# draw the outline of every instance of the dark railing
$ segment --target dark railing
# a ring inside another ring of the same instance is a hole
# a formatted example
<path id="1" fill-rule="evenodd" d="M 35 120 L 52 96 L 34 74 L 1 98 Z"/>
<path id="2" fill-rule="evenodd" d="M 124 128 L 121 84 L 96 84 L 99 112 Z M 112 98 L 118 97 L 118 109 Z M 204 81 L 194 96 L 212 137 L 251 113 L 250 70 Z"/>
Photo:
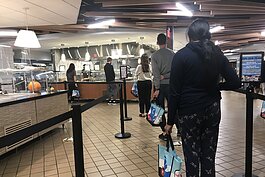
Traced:
<path id="1" fill-rule="evenodd" d="M 260 94 L 254 93 L 254 87 L 251 85 L 250 85 L 245 89 L 247 90 L 242 89 L 238 89 L 234 91 L 241 93 L 246 94 L 246 136 L 245 149 L 246 147 L 245 154 L 245 173 L 243 174 L 235 174 L 231 177 L 257 177 L 257 176 L 252 174 L 252 158 L 253 140 L 253 100 L 256 99 L 265 100 L 265 96 Z"/>
<path id="2" fill-rule="evenodd" d="M 49 119 L 36 124 L 8 135 L 1 137 L 0 138 L 0 148 L 2 148 L 6 146 L 9 146 L 26 138 L 52 126 L 60 123 L 65 121 L 70 118 L 72 118 L 73 119 L 72 124 L 73 132 L 74 148 L 75 168 L 76 176 L 80 177 L 84 177 L 84 163 L 83 150 L 82 129 L 82 118 L 81 113 L 100 103 L 106 99 L 108 97 L 105 95 L 95 100 L 85 104 L 82 107 L 80 104 L 76 104 L 72 105 L 73 110 L 64 113 Z"/>

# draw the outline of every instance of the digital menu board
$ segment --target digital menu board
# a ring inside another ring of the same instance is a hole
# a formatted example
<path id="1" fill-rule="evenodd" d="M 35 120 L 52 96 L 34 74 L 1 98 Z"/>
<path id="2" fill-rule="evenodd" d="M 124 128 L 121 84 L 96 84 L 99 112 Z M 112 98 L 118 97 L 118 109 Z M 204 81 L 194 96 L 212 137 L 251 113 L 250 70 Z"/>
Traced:
<path id="1" fill-rule="evenodd" d="M 241 53 L 240 58 L 240 73 L 241 81 L 244 82 L 260 82 L 261 80 L 262 74 L 264 52 L 252 52 L 250 53 Z"/>

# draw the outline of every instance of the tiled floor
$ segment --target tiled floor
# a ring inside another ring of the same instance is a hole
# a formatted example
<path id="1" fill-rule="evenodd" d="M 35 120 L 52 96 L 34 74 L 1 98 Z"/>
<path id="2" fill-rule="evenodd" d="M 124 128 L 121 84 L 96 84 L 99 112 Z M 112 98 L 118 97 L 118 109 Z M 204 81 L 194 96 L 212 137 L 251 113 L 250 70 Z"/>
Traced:
<path id="1" fill-rule="evenodd" d="M 120 131 L 119 112 L 119 106 L 109 106 L 105 102 L 89 110 L 82 114 L 83 118 L 83 132 L 84 150 L 85 168 L 86 176 L 91 177 L 99 177 L 103 176 L 114 177 L 128 177 L 132 176 L 143 177 L 157 177 L 157 144 L 162 143 L 157 137 L 160 132 L 159 127 L 151 127 L 144 118 L 138 117 L 138 107 L 137 103 L 128 103 L 128 115 L 133 117 L 133 120 L 125 122 L 125 130 L 131 133 L 132 137 L 128 139 L 117 139 L 113 136 Z M 40 140 L 12 155 L 0 161 L 0 176 L 7 177 L 21 176 L 26 177 L 41 177 L 45 176 L 54 177 L 68 177 L 75 175 L 74 169 L 73 146 L 71 142 L 63 142 L 63 139 L 69 136 L 69 128 L 66 129 L 58 128 Z M 224 92 L 222 102 L 222 119 L 220 129 L 219 141 L 216 162 L 217 177 L 227 176 L 244 171 L 245 130 L 245 95 L 233 92 Z M 265 121 L 259 116 L 261 100 L 255 100 L 254 105 L 254 137 L 253 160 L 253 172 L 260 177 L 265 177 Z M 182 158 L 182 151 L 181 147 L 176 147 L 179 154 Z M 183 171 L 186 169 L 183 164 Z M 173 138 L 176 139 L 175 133 Z"/>

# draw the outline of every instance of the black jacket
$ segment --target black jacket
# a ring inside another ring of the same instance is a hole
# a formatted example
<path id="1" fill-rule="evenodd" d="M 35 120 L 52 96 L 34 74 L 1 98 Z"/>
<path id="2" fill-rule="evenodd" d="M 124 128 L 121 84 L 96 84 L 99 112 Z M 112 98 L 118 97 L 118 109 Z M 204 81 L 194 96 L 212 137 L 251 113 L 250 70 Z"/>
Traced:
<path id="1" fill-rule="evenodd" d="M 115 74 L 113 66 L 109 63 L 106 63 L 104 67 L 105 77 L 106 75 L 106 81 L 109 82 L 116 80 L 115 79 Z"/>
<path id="2" fill-rule="evenodd" d="M 201 42 L 190 42 L 182 49 L 176 53 L 173 59 L 172 63 L 170 79 L 170 90 L 168 108 L 168 124 L 173 126 L 176 113 L 177 109 L 180 116 L 181 115 L 187 115 L 199 112 L 216 101 L 220 101 L 221 97 L 220 90 L 228 90 L 235 89 L 239 88 L 241 84 L 239 79 L 234 69 L 230 65 L 228 59 L 226 58 L 218 47 L 216 47 L 217 51 L 217 60 L 211 60 L 217 62 L 216 68 L 213 70 L 209 69 L 207 70 L 205 66 L 205 62 L 202 51 Z M 219 74 L 225 79 L 225 83 L 219 83 Z M 216 73 L 214 74 L 208 74 L 210 73 Z"/>

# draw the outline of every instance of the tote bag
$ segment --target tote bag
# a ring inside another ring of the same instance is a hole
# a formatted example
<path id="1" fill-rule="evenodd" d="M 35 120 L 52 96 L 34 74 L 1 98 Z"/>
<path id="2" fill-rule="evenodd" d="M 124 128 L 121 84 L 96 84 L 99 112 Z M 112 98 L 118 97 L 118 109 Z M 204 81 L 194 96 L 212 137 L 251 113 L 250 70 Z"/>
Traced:
<path id="1" fill-rule="evenodd" d="M 73 90 L 72 93 L 72 97 L 79 98 L 80 97 L 80 93 L 79 90 Z"/>
<path id="2" fill-rule="evenodd" d="M 138 97 L 138 91 L 137 82 L 134 82 L 132 87 L 131 92 L 133 96 Z"/>
<path id="3" fill-rule="evenodd" d="M 175 150 L 174 147 L 172 139 L 170 135 L 168 135 L 168 137 L 166 147 L 161 145 L 158 145 L 158 173 L 159 177 L 181 177 L 181 171 L 182 159 L 177 155 Z"/>
<path id="4" fill-rule="evenodd" d="M 160 122 L 162 121 L 162 117 L 164 113 L 164 109 L 158 105 L 154 103 L 151 103 L 151 106 L 148 113 L 147 120 L 151 125 L 155 126 L 159 126 Z"/>

